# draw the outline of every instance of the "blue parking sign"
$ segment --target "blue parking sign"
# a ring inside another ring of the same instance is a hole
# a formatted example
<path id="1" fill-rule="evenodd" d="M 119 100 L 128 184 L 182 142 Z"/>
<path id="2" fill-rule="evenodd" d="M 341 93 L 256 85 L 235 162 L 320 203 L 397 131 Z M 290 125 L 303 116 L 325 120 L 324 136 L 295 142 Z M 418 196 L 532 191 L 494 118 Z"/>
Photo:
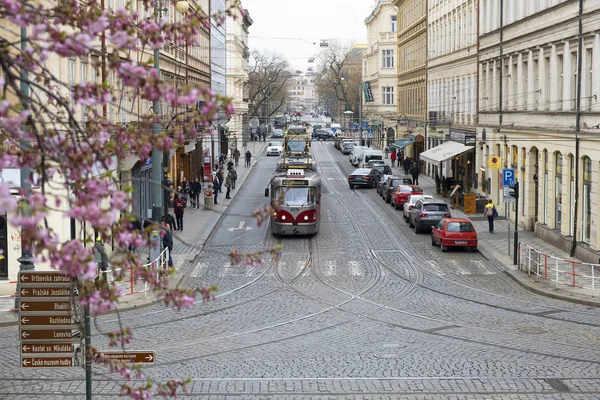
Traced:
<path id="1" fill-rule="evenodd" d="M 503 186 L 509 186 L 515 184 L 515 174 L 514 169 L 504 169 L 502 170 L 503 182 Z"/>
<path id="2" fill-rule="evenodd" d="M 366 131 L 370 134 L 374 133 L 373 132 L 373 129 L 371 128 L 370 128 Z"/>

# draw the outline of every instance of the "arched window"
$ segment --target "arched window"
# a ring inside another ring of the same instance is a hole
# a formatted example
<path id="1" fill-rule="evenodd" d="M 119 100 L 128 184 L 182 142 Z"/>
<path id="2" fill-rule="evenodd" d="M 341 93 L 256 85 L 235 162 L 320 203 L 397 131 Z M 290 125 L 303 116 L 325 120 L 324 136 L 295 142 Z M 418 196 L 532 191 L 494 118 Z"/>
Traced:
<path id="1" fill-rule="evenodd" d="M 592 180 L 592 162 L 589 157 L 585 156 L 582 160 L 583 179 L 582 208 L 582 241 L 586 243 L 590 243 L 591 221 L 591 202 Z"/>
<path id="2" fill-rule="evenodd" d="M 555 152 L 555 163 L 554 167 L 555 171 L 555 227 L 559 232 L 561 229 L 561 224 L 562 202 L 562 173 L 563 157 L 560 152 Z"/>

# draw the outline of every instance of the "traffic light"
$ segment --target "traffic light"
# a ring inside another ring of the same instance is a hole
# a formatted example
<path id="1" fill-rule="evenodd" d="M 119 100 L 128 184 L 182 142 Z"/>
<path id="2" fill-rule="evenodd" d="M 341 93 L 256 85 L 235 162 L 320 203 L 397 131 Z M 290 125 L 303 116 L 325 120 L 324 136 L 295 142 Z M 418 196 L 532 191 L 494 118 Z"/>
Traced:
<path id="1" fill-rule="evenodd" d="M 510 188 L 508 194 L 516 199 L 520 198 L 519 197 L 519 182 L 516 182 L 508 187 Z"/>

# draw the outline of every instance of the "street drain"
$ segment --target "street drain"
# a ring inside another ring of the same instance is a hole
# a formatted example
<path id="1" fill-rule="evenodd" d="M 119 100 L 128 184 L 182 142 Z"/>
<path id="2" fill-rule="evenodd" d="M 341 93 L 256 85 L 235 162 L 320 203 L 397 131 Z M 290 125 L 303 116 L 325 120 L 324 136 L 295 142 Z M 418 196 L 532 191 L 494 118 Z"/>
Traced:
<path id="1" fill-rule="evenodd" d="M 396 353 L 385 353 L 381 354 L 375 354 L 375 358 L 384 359 L 396 359 L 401 357 L 401 355 Z"/>
<path id="2" fill-rule="evenodd" d="M 547 330 L 537 327 L 522 327 L 524 328 L 519 328 L 518 331 L 520 333 L 527 334 L 531 334 L 533 335 L 538 334 L 542 334 L 547 333 Z"/>
<path id="3" fill-rule="evenodd" d="M 564 392 L 569 392 L 571 391 L 569 387 L 564 384 L 560 379 L 545 379 L 550 385 L 552 388 L 559 392 L 566 393 Z"/>
<path id="4" fill-rule="evenodd" d="M 387 344 L 382 344 L 381 347 L 388 348 L 403 348 L 407 346 L 405 344 L 393 343 L 385 343 Z"/>

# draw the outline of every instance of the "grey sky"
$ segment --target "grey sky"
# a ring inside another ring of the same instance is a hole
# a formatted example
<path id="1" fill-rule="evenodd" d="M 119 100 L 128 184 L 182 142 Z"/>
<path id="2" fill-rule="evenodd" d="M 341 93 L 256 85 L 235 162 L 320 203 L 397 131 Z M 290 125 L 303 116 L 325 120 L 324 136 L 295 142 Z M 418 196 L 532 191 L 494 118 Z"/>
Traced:
<path id="1" fill-rule="evenodd" d="M 308 58 L 317 55 L 321 49 L 319 43 L 321 39 L 337 39 L 344 44 L 359 43 L 366 43 L 366 28 L 363 22 L 372 9 L 374 0 L 242 0 L 242 6 L 247 9 L 254 23 L 249 30 L 249 46 L 251 50 L 268 50 L 275 53 L 281 53 L 289 61 L 293 68 L 305 71 L 308 66 Z"/>

